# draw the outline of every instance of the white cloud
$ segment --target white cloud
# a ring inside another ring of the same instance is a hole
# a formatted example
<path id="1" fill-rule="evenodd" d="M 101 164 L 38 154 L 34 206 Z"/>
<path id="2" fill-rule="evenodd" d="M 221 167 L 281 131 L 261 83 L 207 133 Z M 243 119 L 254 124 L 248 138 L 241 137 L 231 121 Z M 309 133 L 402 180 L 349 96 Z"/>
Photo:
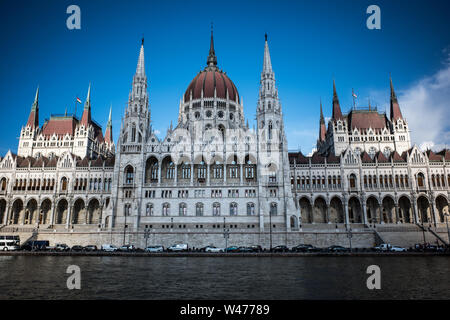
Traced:
<path id="1" fill-rule="evenodd" d="M 161 132 L 159 130 L 155 129 L 154 132 L 155 135 L 159 135 Z"/>
<path id="2" fill-rule="evenodd" d="M 422 78 L 410 87 L 405 90 L 399 92 L 398 97 L 403 116 L 407 119 L 411 133 L 412 142 L 418 144 L 422 148 L 431 148 L 434 150 L 439 150 L 450 144 L 450 60 L 450 54 L 442 68 L 432 76 Z"/>

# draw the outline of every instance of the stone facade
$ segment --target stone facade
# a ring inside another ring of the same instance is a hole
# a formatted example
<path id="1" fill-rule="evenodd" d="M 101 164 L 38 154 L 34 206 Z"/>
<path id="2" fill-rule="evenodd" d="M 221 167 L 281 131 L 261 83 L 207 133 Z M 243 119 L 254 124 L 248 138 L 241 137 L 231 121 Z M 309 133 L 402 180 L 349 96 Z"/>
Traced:
<path id="1" fill-rule="evenodd" d="M 164 139 L 159 139 L 152 128 L 143 41 L 116 148 L 112 138 L 111 113 L 104 136 L 100 126 L 91 119 L 90 87 L 81 120 L 72 115 L 53 116 L 39 128 L 39 90 L 36 95 L 27 124 L 21 131 L 17 155 L 10 151 L 0 161 L 0 222 L 4 227 L 39 228 L 38 238 L 51 237 L 54 241 L 93 244 L 108 242 L 142 242 L 141 236 L 146 229 L 154 236 L 149 244 L 170 244 L 176 241 L 189 243 L 191 247 L 222 243 L 225 229 L 230 232 L 229 244 L 268 244 L 270 234 L 273 245 L 306 242 L 322 246 L 328 243 L 347 245 L 346 230 L 351 227 L 355 232 L 355 244 L 372 246 L 375 236 L 370 227 L 383 224 L 439 226 L 445 222 L 450 194 L 450 150 L 423 152 L 411 144 L 408 123 L 403 116 L 391 81 L 391 109 L 389 118 L 374 108 L 354 108 L 347 114 L 342 114 L 334 83 L 333 113 L 327 130 L 321 108 L 317 152 L 307 157 L 300 152 L 288 152 L 282 110 L 266 37 L 256 116 L 256 128 L 251 129 L 244 118 L 243 100 L 234 84 L 223 70 L 219 69 L 211 31 L 211 43 L 206 67 L 195 76 L 180 100 L 177 125 L 170 124 Z M 130 239 L 120 238 L 128 233 Z"/>

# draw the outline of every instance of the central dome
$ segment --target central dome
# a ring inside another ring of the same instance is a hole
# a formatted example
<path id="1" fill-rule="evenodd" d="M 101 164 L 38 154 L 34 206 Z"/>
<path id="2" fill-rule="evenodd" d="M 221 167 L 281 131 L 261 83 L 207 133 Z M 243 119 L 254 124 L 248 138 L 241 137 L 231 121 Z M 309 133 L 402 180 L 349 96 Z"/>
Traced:
<path id="1" fill-rule="evenodd" d="M 215 55 L 213 38 L 213 34 L 211 29 L 211 39 L 209 55 L 207 61 L 207 65 L 203 71 L 199 72 L 189 85 L 184 95 L 184 101 L 186 102 L 190 100 L 192 95 L 192 100 L 198 99 L 202 99 L 202 90 L 203 92 L 203 98 L 215 98 L 214 94 L 216 91 L 216 97 L 222 99 L 227 99 L 227 93 L 228 95 L 228 99 L 240 103 L 239 95 L 235 85 L 223 71 L 217 68 L 217 59 Z"/>
<path id="2" fill-rule="evenodd" d="M 217 68 L 213 68 L 207 67 L 204 71 L 199 72 L 189 85 L 185 93 L 184 97 L 184 101 L 190 101 L 192 93 L 192 100 L 202 98 L 202 89 L 203 91 L 203 98 L 214 98 L 214 91 L 216 91 L 216 98 L 227 99 L 227 91 L 228 93 L 228 99 L 240 103 L 239 99 L 239 95 L 236 87 L 226 74 Z"/>

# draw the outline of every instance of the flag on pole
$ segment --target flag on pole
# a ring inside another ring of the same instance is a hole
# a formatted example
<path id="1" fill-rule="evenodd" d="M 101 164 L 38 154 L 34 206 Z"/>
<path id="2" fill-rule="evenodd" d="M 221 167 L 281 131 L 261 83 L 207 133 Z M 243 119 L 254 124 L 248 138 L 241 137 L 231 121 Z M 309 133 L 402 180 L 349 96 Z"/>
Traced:
<path id="1" fill-rule="evenodd" d="M 352 96 L 355 98 L 357 98 L 357 95 L 353 92 L 352 91 Z"/>
<path id="2" fill-rule="evenodd" d="M 77 97 L 76 100 L 76 102 L 80 103 L 81 105 L 82 103 L 81 99 Z"/>

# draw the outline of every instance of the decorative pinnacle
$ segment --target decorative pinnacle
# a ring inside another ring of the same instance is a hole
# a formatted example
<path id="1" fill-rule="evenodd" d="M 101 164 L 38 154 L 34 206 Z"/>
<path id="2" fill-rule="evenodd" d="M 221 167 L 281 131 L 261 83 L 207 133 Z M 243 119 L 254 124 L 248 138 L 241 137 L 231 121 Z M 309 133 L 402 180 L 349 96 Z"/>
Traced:
<path id="1" fill-rule="evenodd" d="M 217 65 L 217 59 L 215 55 L 214 45 L 213 32 L 213 25 L 211 22 L 211 35 L 210 46 L 209 55 L 207 59 L 207 66 L 212 67 L 216 67 Z"/>

